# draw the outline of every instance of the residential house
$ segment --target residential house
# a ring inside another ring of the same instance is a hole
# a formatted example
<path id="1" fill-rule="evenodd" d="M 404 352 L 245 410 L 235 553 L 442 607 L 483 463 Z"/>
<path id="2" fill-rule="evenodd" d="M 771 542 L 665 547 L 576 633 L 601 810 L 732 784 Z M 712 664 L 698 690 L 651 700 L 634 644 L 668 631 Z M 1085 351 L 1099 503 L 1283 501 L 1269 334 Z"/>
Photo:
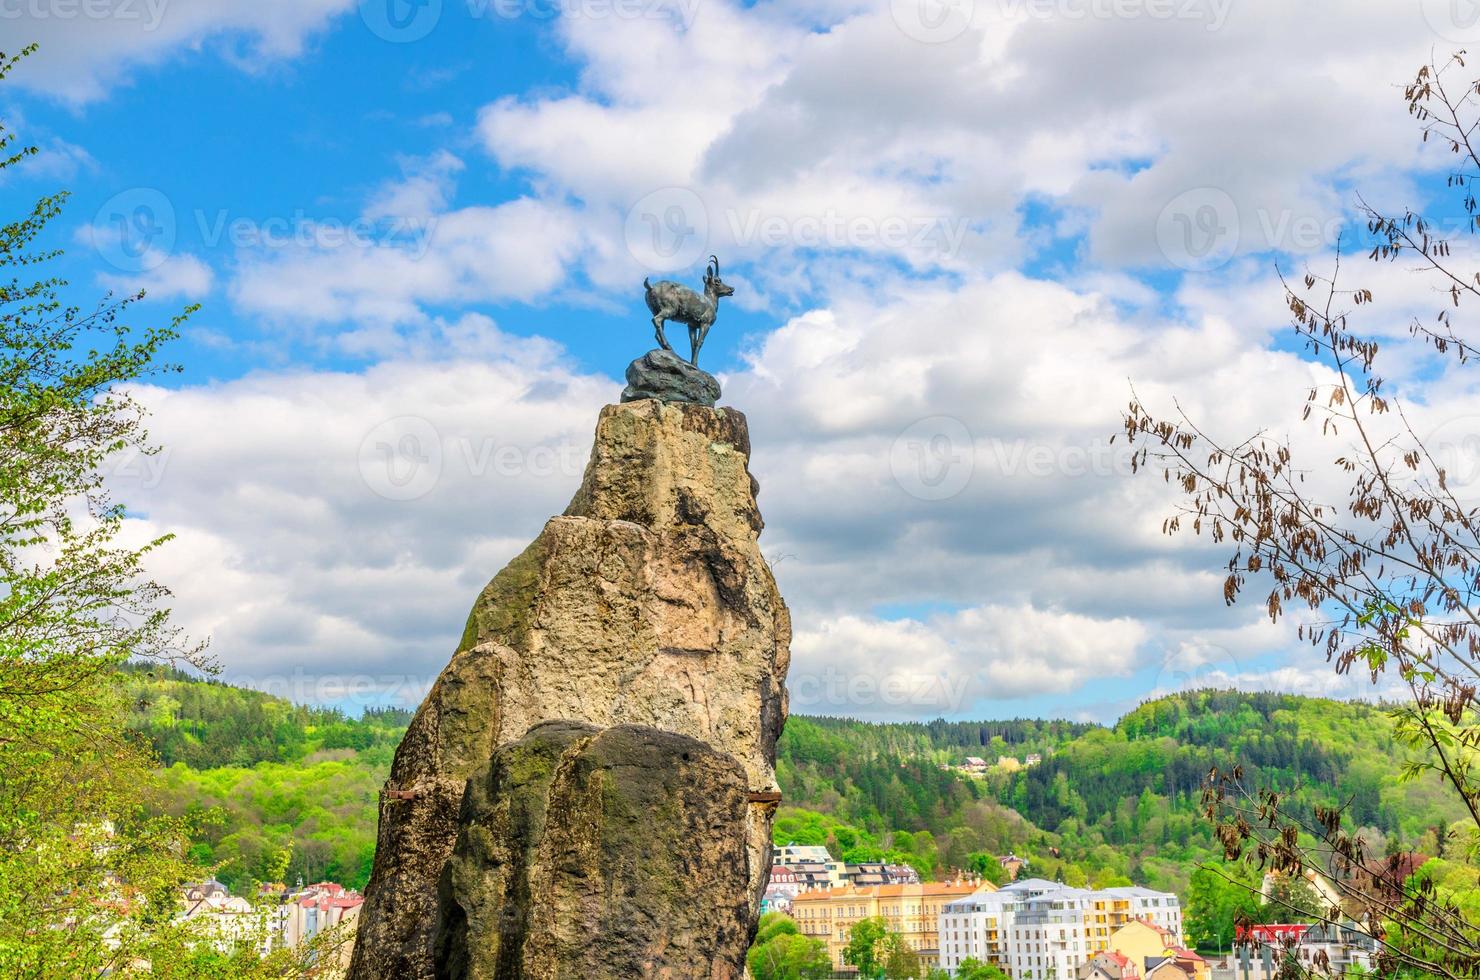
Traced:
<path id="1" fill-rule="evenodd" d="M 313 884 L 290 896 L 290 908 L 282 937 L 287 946 L 297 946 L 339 925 L 351 923 L 357 919 L 364 900 L 359 894 L 336 883 L 324 881 Z"/>
<path id="2" fill-rule="evenodd" d="M 1180 927 L 1174 929 L 1165 920 L 1133 919 L 1111 934 L 1108 944 L 1109 948 L 1124 955 L 1133 962 L 1146 980 L 1151 980 L 1152 971 L 1168 963 L 1194 980 L 1209 980 L 1211 969 L 1203 958 L 1184 947 Z"/>
<path id="3" fill-rule="evenodd" d="M 266 914 L 256 909 L 246 899 L 231 895 L 224 885 L 213 878 L 203 882 L 187 885 L 183 892 L 180 920 L 191 924 L 201 937 L 209 941 L 223 952 L 228 952 L 244 944 L 252 945 L 263 955 L 272 948 L 272 931 Z"/>
<path id="4" fill-rule="evenodd" d="M 861 920 L 875 917 L 882 918 L 890 931 L 898 933 L 928 968 L 939 962 L 938 924 L 942 910 L 948 903 L 993 886 L 974 881 L 957 881 L 934 883 L 890 884 L 802 891 L 792 901 L 792 914 L 801 933 L 824 942 L 835 968 L 844 969 L 843 955 L 852 927 Z"/>
<path id="5" fill-rule="evenodd" d="M 1175 957 L 1169 956 L 1156 958 L 1148 962 L 1148 967 L 1143 980 L 1192 980 L 1194 974 L 1191 967 Z"/>
<path id="6" fill-rule="evenodd" d="M 1102 950 L 1094 954 L 1078 967 L 1076 974 L 1077 980 L 1138 980 L 1139 972 L 1135 964 L 1126 956 L 1112 950 Z"/>
<path id="7" fill-rule="evenodd" d="M 1016 880 L 1020 872 L 1029 866 L 1028 859 L 1019 857 L 1011 853 L 1007 855 L 998 857 L 999 864 L 1008 875 L 1009 880 Z"/>
<path id="8" fill-rule="evenodd" d="M 1025 766 L 1030 767 L 1041 764 L 1042 760 L 1041 754 L 1037 753 L 1030 753 L 1025 758 L 1024 762 Z"/>

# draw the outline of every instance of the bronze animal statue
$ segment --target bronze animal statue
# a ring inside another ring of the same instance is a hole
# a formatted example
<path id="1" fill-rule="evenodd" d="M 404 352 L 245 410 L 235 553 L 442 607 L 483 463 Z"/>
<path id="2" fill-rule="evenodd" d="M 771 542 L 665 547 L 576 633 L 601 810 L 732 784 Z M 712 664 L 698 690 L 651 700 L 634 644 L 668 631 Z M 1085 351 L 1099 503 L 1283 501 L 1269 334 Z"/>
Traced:
<path id="1" fill-rule="evenodd" d="M 718 258 L 710 255 L 710 263 L 706 268 L 703 293 L 698 293 L 680 283 L 664 280 L 651 284 L 644 278 L 646 304 L 651 312 L 657 340 L 662 349 L 673 352 L 664 334 L 665 321 L 679 322 L 688 326 L 691 349 L 690 363 L 697 368 L 697 356 L 716 317 L 720 298 L 733 295 L 734 289 L 721 281 Z"/>

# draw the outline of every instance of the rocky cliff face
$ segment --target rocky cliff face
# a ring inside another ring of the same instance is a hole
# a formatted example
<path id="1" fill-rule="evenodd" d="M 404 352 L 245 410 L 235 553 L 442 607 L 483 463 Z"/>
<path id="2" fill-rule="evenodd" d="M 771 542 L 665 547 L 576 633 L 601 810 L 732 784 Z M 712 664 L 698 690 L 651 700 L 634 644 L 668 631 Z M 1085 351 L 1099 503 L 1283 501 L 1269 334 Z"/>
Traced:
<path id="1" fill-rule="evenodd" d="M 651 950 L 638 939 L 596 941 L 592 930 L 616 923 L 607 902 L 620 847 L 598 834 L 590 874 L 566 876 L 534 859 L 506 883 L 470 885 L 480 843 L 465 833 L 465 861 L 447 867 L 458 835 L 495 807 L 508 752 L 557 752 L 555 730 L 540 727 L 534 746 L 524 745 L 532 727 L 557 719 L 615 731 L 609 736 L 586 734 L 559 749 L 561 780 L 527 791 L 521 812 L 537 823 L 554 813 L 563 826 L 497 844 L 530 854 L 552 854 L 553 841 L 603 806 L 591 798 L 578 807 L 539 802 L 559 787 L 583 785 L 589 794 L 622 793 L 637 769 L 626 769 L 610 754 L 623 745 L 651 759 L 671 750 L 662 733 L 689 737 L 707 753 L 691 772 L 707 774 L 715 805 L 701 812 L 686 802 L 671 813 L 675 828 L 695 819 L 710 829 L 691 849 L 717 851 L 726 832 L 740 835 L 747 934 L 768 872 L 772 802 L 749 802 L 752 794 L 775 791 L 774 752 L 786 711 L 783 683 L 789 660 L 790 619 L 756 541 L 762 526 L 748 469 L 749 441 L 744 416 L 734 410 L 642 400 L 604 408 L 583 482 L 564 515 L 550 519 L 537 539 L 494 578 L 474 604 L 459 648 L 423 703 L 397 753 L 381 805 L 377 852 L 350 973 L 356 980 L 434 977 L 441 959 L 445 976 L 604 978 L 655 975 L 554 959 L 553 949 L 518 943 L 517 967 L 479 972 L 490 961 L 453 952 L 470 930 L 520 916 L 582 935 L 581 946 Z M 725 802 L 738 788 L 723 772 L 728 755 L 747 795 L 735 831 Z M 679 922 L 692 895 L 681 894 L 660 910 L 655 928 Z M 528 895 L 528 908 L 508 899 L 495 913 L 490 894 Z M 607 772 L 581 783 L 567 765 Z M 442 926 L 438 933 L 438 884 L 446 872 Z M 478 933 L 478 947 L 506 932 Z M 673 961 L 667 952 L 652 960 L 656 970 Z M 458 817 L 470 778 L 469 808 Z M 706 878 L 717 870 L 707 865 L 694 872 Z M 673 828 L 650 828 L 660 838 Z"/>
<path id="2" fill-rule="evenodd" d="M 472 777 L 460 817 L 461 832 L 441 882 L 434 945 L 434 969 L 441 980 L 636 978 L 735 980 L 742 975 L 752 919 L 746 835 L 748 796 L 746 773 L 735 759 L 691 738 L 641 726 L 602 728 L 558 720 L 537 726 L 523 739 L 497 750 L 489 764 Z"/>

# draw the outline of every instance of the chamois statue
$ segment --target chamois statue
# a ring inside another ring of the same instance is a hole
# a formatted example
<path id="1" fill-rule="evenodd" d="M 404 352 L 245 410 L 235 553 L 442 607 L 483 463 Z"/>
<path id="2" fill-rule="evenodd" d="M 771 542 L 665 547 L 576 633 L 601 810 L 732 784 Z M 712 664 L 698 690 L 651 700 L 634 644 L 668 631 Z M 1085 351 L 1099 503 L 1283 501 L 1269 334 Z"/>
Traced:
<path id="1" fill-rule="evenodd" d="M 673 352 L 664 334 L 665 320 L 687 324 L 691 348 L 690 363 L 697 368 L 697 356 L 716 317 L 720 298 L 733 295 L 734 289 L 721 281 L 718 258 L 712 254 L 704 276 L 704 289 L 702 295 L 679 283 L 667 280 L 651 283 L 644 279 L 646 303 L 651 312 L 657 340 L 662 349 Z"/>

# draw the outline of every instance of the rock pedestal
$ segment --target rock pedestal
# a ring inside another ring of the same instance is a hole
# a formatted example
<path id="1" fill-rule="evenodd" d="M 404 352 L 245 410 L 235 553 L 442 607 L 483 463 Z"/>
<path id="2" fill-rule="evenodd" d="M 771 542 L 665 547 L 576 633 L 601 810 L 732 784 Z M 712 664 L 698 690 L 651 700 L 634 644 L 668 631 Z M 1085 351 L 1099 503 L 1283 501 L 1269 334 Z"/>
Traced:
<path id="1" fill-rule="evenodd" d="M 623 403 L 646 399 L 714 406 L 722 393 L 717 379 L 668 350 L 655 349 L 629 363 L 626 373 L 627 385 L 620 398 Z"/>
<path id="2" fill-rule="evenodd" d="M 533 978 L 737 977 L 769 870 L 772 803 L 751 799 L 775 792 L 774 747 L 785 717 L 791 621 L 757 541 L 762 525 L 748 468 L 749 440 L 744 416 L 733 410 L 640 399 L 602 410 L 586 475 L 570 506 L 490 582 L 475 603 L 457 651 L 421 705 L 398 751 L 382 797 L 377 851 L 350 971 L 353 980 L 448 977 Z M 637 835 L 623 822 L 644 809 L 649 817 Z"/>

